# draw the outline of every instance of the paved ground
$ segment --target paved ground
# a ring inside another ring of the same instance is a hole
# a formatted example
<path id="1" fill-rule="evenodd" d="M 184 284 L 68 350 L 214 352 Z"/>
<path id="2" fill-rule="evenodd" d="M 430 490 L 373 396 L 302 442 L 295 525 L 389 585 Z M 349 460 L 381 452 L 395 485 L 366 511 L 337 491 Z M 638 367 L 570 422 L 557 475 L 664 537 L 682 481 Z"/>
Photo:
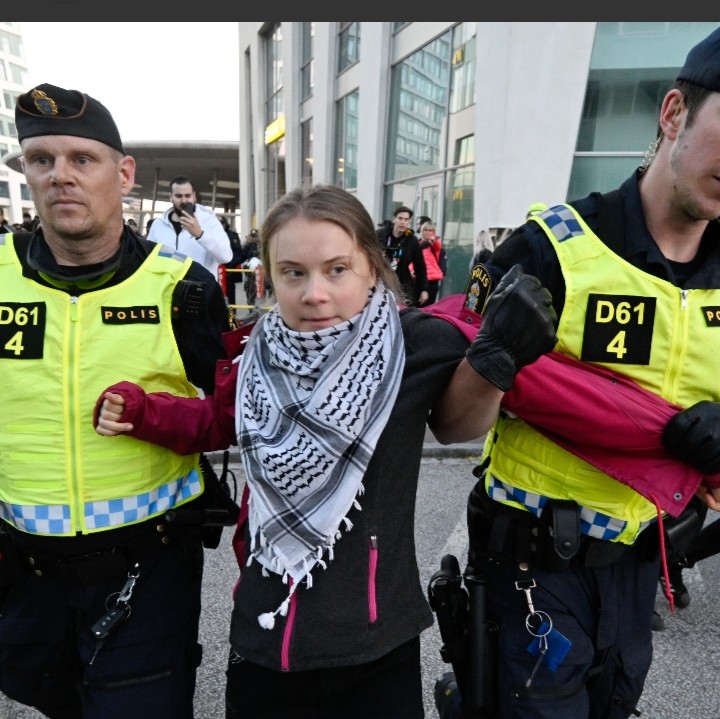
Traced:
<path id="1" fill-rule="evenodd" d="M 668 628 L 654 635 L 655 657 L 639 708 L 643 719 L 720 719 L 720 694 L 717 690 L 717 676 L 720 669 L 720 646 L 716 634 L 720 577 L 720 560 L 714 556 L 686 573 L 686 581 L 692 596 L 691 606 L 671 616 L 662 600 L 658 603 Z M 479 444 L 445 448 L 426 441 L 425 456 L 422 464 L 417 505 L 417 554 L 424 587 L 445 553 L 451 553 L 462 559 L 466 554 L 465 501 L 474 479 L 471 473 L 479 450 Z M 228 650 L 227 642 L 231 589 L 237 573 L 229 544 L 230 532 L 226 531 L 220 546 L 207 554 L 203 611 L 201 621 L 201 640 L 204 646 L 204 660 L 199 673 L 196 697 L 196 717 L 204 719 L 223 719 L 224 668 Z M 439 636 L 435 625 L 422 636 L 422 651 L 424 694 L 427 718 L 436 719 L 432 691 L 435 678 L 448 669 L 439 656 Z M 0 719 L 41 719 L 39 713 L 0 697 Z M 231 465 L 241 483 L 243 474 L 237 465 Z"/>

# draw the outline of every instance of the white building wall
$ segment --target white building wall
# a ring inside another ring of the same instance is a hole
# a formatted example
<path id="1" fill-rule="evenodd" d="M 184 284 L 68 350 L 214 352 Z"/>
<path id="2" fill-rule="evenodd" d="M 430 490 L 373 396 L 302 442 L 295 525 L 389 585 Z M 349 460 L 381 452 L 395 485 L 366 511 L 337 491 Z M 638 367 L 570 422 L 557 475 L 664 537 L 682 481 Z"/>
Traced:
<path id="1" fill-rule="evenodd" d="M 527 206 L 536 201 L 550 203 L 565 201 L 584 99 L 596 22 L 539 23 L 519 22 L 497 22 L 477 24 L 476 102 L 474 120 L 476 163 L 474 213 L 475 233 L 490 227 L 514 227 L 522 222 Z M 334 131 L 336 99 L 357 88 L 360 94 L 358 194 L 373 218 L 381 218 L 391 66 L 452 27 L 453 22 L 413 22 L 392 38 L 392 22 L 362 22 L 360 62 L 338 77 L 336 71 L 337 23 L 319 22 L 314 26 L 314 95 L 299 109 L 299 83 L 300 33 L 284 22 L 283 37 L 288 190 L 299 182 L 300 121 L 313 116 L 314 146 L 313 182 L 334 182 Z M 240 194 L 244 228 L 250 228 L 246 208 L 252 208 L 250 192 L 257 191 L 258 224 L 266 212 L 264 181 L 259 170 L 264 165 L 265 87 L 261 36 L 264 23 L 239 22 L 242 88 L 252 108 L 241 108 L 240 157 Z M 256 178 L 250 178 L 249 148 L 255 152 Z"/>
<path id="2" fill-rule="evenodd" d="M 548 23 L 519 23 L 477 23 L 477 44 L 475 135 L 476 170 L 475 223 L 477 231 L 492 227 L 515 227 L 523 221 L 527 207 L 534 202 L 556 203 L 565 201 L 584 101 L 596 22 Z"/>
<path id="3" fill-rule="evenodd" d="M 10 223 L 22 222 L 22 213 L 27 209 L 33 216 L 35 212 L 34 206 L 31 200 L 22 200 L 21 186 L 25 181 L 24 175 L 11 169 L 3 163 L 0 167 L 0 180 L 9 183 L 9 200 L 0 197 L 0 205 L 5 209 L 5 216 Z M 11 63 L 27 70 L 27 62 L 25 58 L 0 49 L 0 56 L 5 60 L 6 64 Z M 29 89 L 24 85 L 8 80 L 0 80 L 0 94 L 4 91 L 11 91 L 15 93 L 21 93 Z M 3 30 L 22 37 L 21 23 L 13 23 L 12 26 L 3 24 Z M 18 150 L 19 145 L 16 137 L 1 136 L 2 142 L 11 146 L 10 152 Z M 10 108 L 4 107 L 4 101 L 0 98 L 0 105 L 3 115 L 14 122 L 14 107 Z"/>
<path id="4" fill-rule="evenodd" d="M 334 29 L 335 23 L 316 23 L 314 42 L 314 85 L 313 94 L 308 104 L 312 109 L 314 136 L 314 147 L 313 182 L 318 183 L 334 183 L 334 143 L 335 83 L 337 62 L 336 55 L 336 35 Z"/>

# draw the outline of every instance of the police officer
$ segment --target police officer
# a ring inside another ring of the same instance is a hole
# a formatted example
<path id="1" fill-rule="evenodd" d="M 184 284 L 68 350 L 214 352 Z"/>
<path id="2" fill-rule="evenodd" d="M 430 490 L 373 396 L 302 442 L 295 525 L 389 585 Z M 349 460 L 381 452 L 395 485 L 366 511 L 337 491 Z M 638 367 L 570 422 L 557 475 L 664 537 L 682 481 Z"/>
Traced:
<path id="1" fill-rule="evenodd" d="M 661 437 L 667 451 L 706 475 L 697 492 L 711 510 L 720 508 L 720 488 L 706 476 L 720 470 L 720 386 L 717 381 L 720 334 L 710 308 L 720 306 L 720 200 L 717 159 L 720 150 L 720 28 L 691 50 L 674 86 L 665 95 L 660 110 L 658 135 L 641 167 L 616 190 L 550 208 L 532 217 L 495 250 L 485 267 L 495 282 L 516 262 L 550 290 L 559 319 L 557 350 L 579 360 L 613 369 L 682 408 L 667 423 Z M 680 537 L 674 527 L 693 524 L 693 493 L 665 486 L 642 492 L 612 479 L 515 416 L 503 415 L 495 425 L 481 465 L 482 474 L 469 499 L 470 550 L 468 572 L 486 579 L 487 617 L 496 628 L 495 709 L 488 715 L 509 719 L 624 719 L 638 713 L 637 707 L 652 657 L 651 621 L 661 565 L 660 536 Z M 673 522 L 661 494 L 688 508 Z M 451 698 L 453 685 L 445 676 L 442 687 Z"/>
<path id="2" fill-rule="evenodd" d="M 207 496 L 198 454 L 180 454 L 127 437 L 111 447 L 93 428 L 94 401 L 110 380 L 130 377 L 157 390 L 195 397 L 201 389 L 212 393 L 215 361 L 224 355 L 220 334 L 229 327 L 221 288 L 206 268 L 162 246 L 141 239 L 123 224 L 123 199 L 133 188 L 136 161 L 126 154 L 116 125 L 105 105 L 85 93 L 43 83 L 18 97 L 15 115 L 22 165 L 42 225 L 33 233 L 6 234 L 0 248 L 0 373 L 2 377 L 0 451 L 0 688 L 9 698 L 34 707 L 52 719 L 99 719 L 151 715 L 160 719 L 191 719 L 196 672 L 201 657 L 198 630 L 203 559 L 202 530 L 192 525 L 175 526 L 167 520 L 166 511 L 203 507 Z"/>

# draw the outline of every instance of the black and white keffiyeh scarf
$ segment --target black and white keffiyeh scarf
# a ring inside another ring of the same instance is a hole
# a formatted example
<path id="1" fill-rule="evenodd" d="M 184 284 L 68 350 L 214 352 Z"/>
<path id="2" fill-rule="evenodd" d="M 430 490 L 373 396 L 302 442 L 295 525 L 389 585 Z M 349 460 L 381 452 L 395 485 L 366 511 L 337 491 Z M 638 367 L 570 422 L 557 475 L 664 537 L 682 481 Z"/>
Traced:
<path id="1" fill-rule="evenodd" d="M 353 506 L 360 509 L 357 497 L 364 492 L 362 480 L 378 439 L 387 422 L 399 390 L 405 359 L 404 341 L 394 295 L 379 282 L 361 313 L 335 326 L 315 332 L 296 332 L 286 326 L 275 307 L 265 315 L 252 335 L 243 354 L 239 371 L 236 401 L 238 438 L 245 474 L 250 487 L 249 524 L 251 540 L 249 563 L 255 559 L 268 571 L 292 580 L 287 599 L 275 611 L 260 615 L 260 625 L 272 630 L 276 613 L 286 614 L 292 593 L 304 578 L 307 588 L 312 587 L 311 569 L 332 560 L 334 542 L 353 526 L 346 515 Z"/>

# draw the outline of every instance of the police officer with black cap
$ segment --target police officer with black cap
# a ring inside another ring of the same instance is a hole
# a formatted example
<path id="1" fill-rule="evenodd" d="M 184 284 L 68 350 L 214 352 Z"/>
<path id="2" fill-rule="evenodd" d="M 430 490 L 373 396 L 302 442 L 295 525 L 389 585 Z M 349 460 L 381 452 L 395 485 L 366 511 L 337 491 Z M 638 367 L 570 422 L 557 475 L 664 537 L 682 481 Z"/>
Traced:
<path id="1" fill-rule="evenodd" d="M 640 714 L 638 705 L 652 657 L 651 623 L 660 572 L 667 577 L 662 548 L 680 551 L 698 523 L 699 501 L 714 511 L 720 509 L 720 484 L 711 475 L 720 471 L 720 322 L 716 308 L 720 307 L 720 139 L 720 31 L 716 30 L 690 51 L 676 81 L 661 102 L 657 135 L 640 167 L 616 190 L 553 206 L 531 217 L 503 242 L 484 265 L 494 284 L 516 262 L 550 290 L 559 320 L 557 350 L 576 359 L 615 370 L 682 408 L 666 425 L 661 438 L 668 453 L 694 466 L 705 477 L 696 492 L 672 490 L 672 476 L 643 493 L 610 477 L 515 416 L 502 415 L 491 432 L 468 505 L 470 548 L 467 575 L 484 579 L 487 622 L 495 631 L 497 657 L 486 666 L 492 689 L 484 714 L 464 702 L 465 716 L 501 717 L 505 719 L 621 719 Z M 436 702 L 442 718 L 454 717 L 455 678 L 448 674 L 436 685 Z"/>
<path id="2" fill-rule="evenodd" d="M 229 328 L 224 299 L 216 279 L 202 266 L 161 246 L 141 239 L 123 224 L 123 199 L 133 188 L 136 161 L 125 153 L 118 129 L 108 109 L 88 94 L 43 83 L 18 97 L 15 116 L 24 174 L 42 225 L 33 233 L 6 234 L 0 248 L 0 373 L 3 378 L 0 406 L 0 688 L 9 698 L 36 708 L 51 719 L 100 719 L 151 715 L 159 719 L 191 719 L 195 679 L 201 656 L 198 634 L 204 539 L 198 527 L 174 527 L 167 512 L 203 506 L 207 494 L 198 454 L 181 455 L 129 437 L 111 445 L 93 430 L 93 414 L 98 393 L 114 380 L 130 378 L 156 390 L 189 396 L 213 391 L 215 362 L 224 355 L 220 334 Z"/>

